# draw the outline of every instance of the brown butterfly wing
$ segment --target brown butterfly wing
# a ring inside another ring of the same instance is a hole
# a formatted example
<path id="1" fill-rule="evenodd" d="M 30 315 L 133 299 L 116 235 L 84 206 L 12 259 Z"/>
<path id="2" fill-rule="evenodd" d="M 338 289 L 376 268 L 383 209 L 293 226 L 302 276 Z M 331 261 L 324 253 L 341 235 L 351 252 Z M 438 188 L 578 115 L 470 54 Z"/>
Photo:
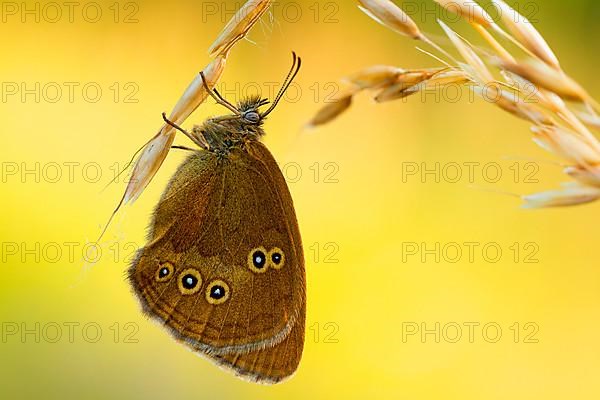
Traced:
<path id="1" fill-rule="evenodd" d="M 303 344 L 305 309 L 304 263 L 299 232 L 291 198 L 283 177 L 273 157 L 262 144 L 255 142 L 246 150 L 234 150 L 227 158 L 204 152 L 195 154 L 182 164 L 165 191 L 156 209 L 148 244 L 139 254 L 130 271 L 132 284 L 147 313 L 165 324 L 174 336 L 223 365 L 227 365 L 238 373 L 258 381 L 276 382 L 294 372 L 299 362 Z M 268 268 L 252 268 L 252 252 L 258 250 L 270 257 L 274 253 L 281 253 L 282 263 L 276 269 L 273 261 L 268 261 Z M 225 301 L 218 305 L 209 295 L 215 284 L 227 294 Z M 198 283 L 191 291 L 182 286 L 183 279 L 191 274 Z M 164 278 L 159 275 L 165 268 L 170 271 Z"/>
<path id="2" fill-rule="evenodd" d="M 304 342 L 304 320 L 297 322 L 292 329 L 289 335 L 280 343 L 274 346 L 261 350 L 248 353 L 233 353 L 222 355 L 214 355 L 210 357 L 222 366 L 233 369 L 240 376 L 259 383 L 277 383 L 291 376 L 296 370 L 301 359 Z M 304 317 L 305 305 L 301 311 L 302 317 Z"/>

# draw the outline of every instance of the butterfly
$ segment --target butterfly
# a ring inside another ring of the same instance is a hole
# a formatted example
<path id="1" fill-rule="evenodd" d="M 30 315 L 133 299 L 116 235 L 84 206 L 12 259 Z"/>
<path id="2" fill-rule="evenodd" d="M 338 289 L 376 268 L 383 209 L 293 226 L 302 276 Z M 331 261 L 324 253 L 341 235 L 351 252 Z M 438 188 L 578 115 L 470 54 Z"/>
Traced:
<path id="1" fill-rule="evenodd" d="M 129 280 L 145 314 L 162 324 L 172 336 L 194 351 L 245 379 L 261 383 L 277 383 L 291 376 L 298 367 L 303 352 L 306 305 L 306 293 L 303 248 L 291 194 L 275 159 L 261 140 L 265 133 L 263 126 L 265 119 L 275 108 L 299 71 L 303 61 L 293 53 L 293 64 L 281 88 L 268 109 L 260 110 L 270 102 L 257 96 L 249 97 L 234 105 L 225 100 L 216 89 L 210 89 L 202 75 L 205 88 L 217 103 L 229 109 L 233 114 L 208 119 L 189 133 L 163 116 L 164 121 L 191 139 L 198 146 L 179 167 L 169 182 L 154 211 L 145 246 L 139 250 L 128 271 Z"/>

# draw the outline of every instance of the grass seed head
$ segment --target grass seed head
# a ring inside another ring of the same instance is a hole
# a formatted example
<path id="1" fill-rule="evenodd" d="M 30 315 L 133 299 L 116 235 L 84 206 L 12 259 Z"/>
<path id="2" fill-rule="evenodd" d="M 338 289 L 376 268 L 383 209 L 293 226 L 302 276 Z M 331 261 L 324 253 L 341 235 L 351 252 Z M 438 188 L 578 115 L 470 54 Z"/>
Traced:
<path id="1" fill-rule="evenodd" d="M 424 38 L 422 33 L 414 21 L 398 6 L 389 0 L 359 0 L 359 8 L 366 14 L 380 24 L 396 32 L 418 40 Z"/>

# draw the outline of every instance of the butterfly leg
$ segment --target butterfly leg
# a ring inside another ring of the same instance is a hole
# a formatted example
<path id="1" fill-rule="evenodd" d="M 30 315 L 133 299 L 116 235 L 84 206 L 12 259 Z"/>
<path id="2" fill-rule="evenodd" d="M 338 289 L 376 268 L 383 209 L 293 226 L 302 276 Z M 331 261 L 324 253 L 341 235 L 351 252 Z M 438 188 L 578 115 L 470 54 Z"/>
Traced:
<path id="1" fill-rule="evenodd" d="M 165 113 L 163 111 L 162 116 L 164 121 L 169 125 L 179 131 L 185 135 L 196 144 L 205 150 L 209 150 L 210 148 L 209 144 L 203 136 L 199 136 L 193 135 L 177 125 L 171 121 L 167 118 Z"/>
<path id="2" fill-rule="evenodd" d="M 240 116 L 240 111 L 233 105 L 228 101 L 215 89 L 211 89 L 208 85 L 205 77 L 202 71 L 200 73 L 203 83 L 205 89 L 214 100 L 219 104 L 227 108 L 235 114 Z"/>
<path id="3" fill-rule="evenodd" d="M 190 151 L 196 151 L 196 149 L 194 149 L 184 146 L 175 145 L 170 147 L 172 148 L 170 149 L 176 149 Z"/>

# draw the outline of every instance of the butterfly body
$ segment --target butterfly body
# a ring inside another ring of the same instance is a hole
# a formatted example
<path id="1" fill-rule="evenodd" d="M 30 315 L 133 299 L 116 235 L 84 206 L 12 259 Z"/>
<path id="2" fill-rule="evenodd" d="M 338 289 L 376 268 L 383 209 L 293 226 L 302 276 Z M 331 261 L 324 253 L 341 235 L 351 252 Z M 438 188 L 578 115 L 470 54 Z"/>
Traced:
<path id="1" fill-rule="evenodd" d="M 236 106 L 234 115 L 209 119 L 190 133 L 203 146 L 184 161 L 173 176 L 156 207 L 145 247 L 140 250 L 129 271 L 129 279 L 145 313 L 166 327 L 173 337 L 209 359 L 247 379 L 263 383 L 276 383 L 292 375 L 298 366 L 303 348 L 306 305 L 304 260 L 300 234 L 291 196 L 283 176 L 273 156 L 260 140 L 264 134 L 262 123 L 267 113 L 259 113 L 258 108 L 267 103 L 259 98 L 251 98 Z"/>

